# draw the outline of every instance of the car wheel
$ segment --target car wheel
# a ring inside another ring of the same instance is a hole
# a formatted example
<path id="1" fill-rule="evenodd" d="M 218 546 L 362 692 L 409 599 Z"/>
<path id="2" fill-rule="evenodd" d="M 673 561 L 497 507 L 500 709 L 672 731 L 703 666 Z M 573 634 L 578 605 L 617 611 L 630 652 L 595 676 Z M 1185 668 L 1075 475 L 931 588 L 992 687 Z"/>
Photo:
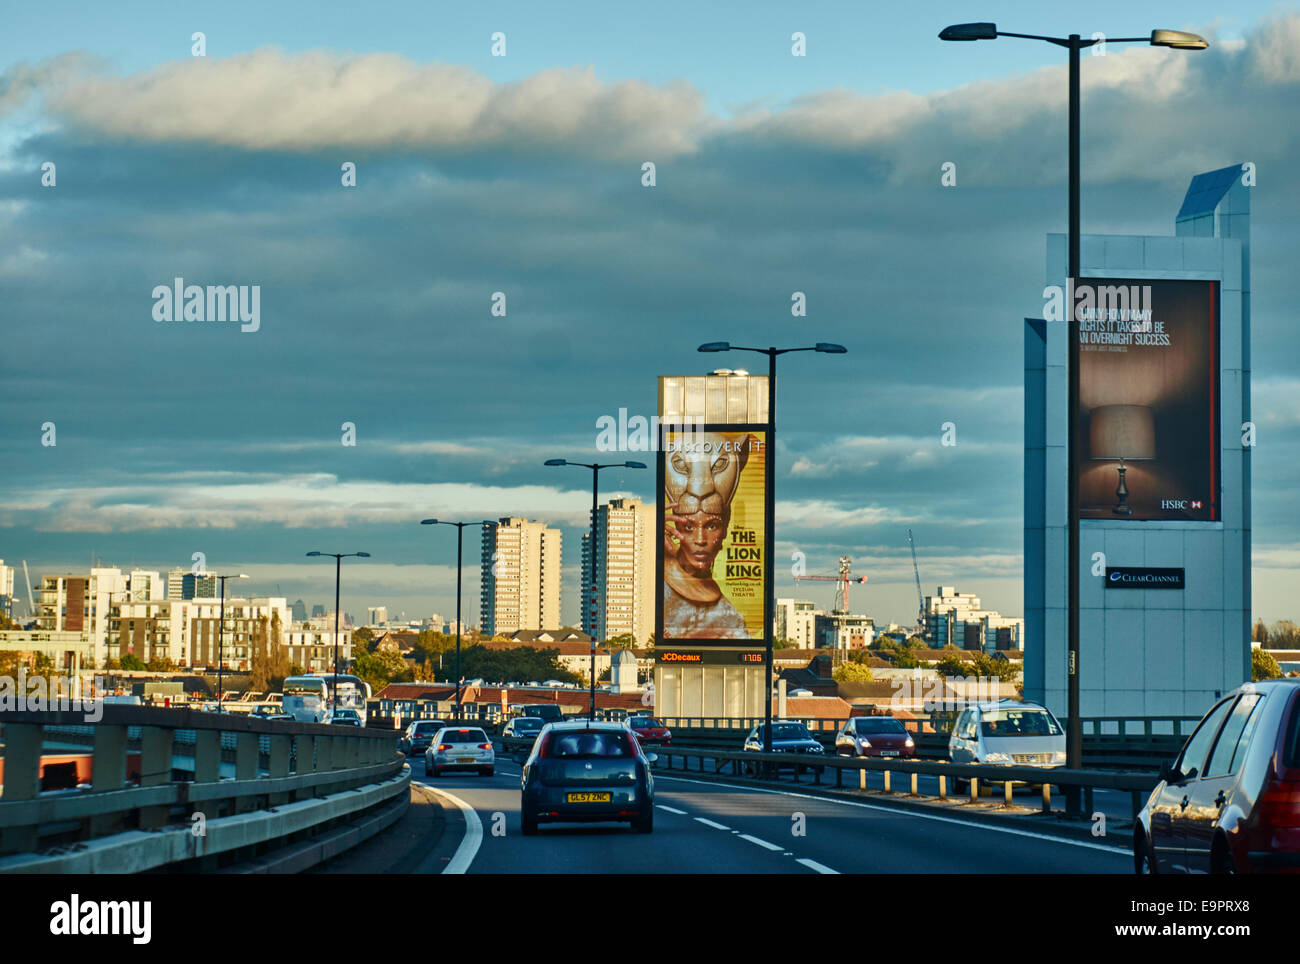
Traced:
<path id="1" fill-rule="evenodd" d="M 1225 839 L 1219 838 L 1215 844 L 1211 862 L 1211 873 L 1218 875 L 1235 875 L 1237 871 L 1234 857 Z"/>
<path id="2" fill-rule="evenodd" d="M 648 834 L 653 832 L 653 808 L 648 808 L 645 814 L 634 819 L 633 824 L 634 829 L 639 833 Z"/>
<path id="3" fill-rule="evenodd" d="M 1134 838 L 1134 863 L 1135 873 L 1139 875 L 1156 875 L 1158 870 L 1154 861 L 1152 851 L 1144 833 L 1138 831 Z"/>
<path id="4" fill-rule="evenodd" d="M 538 828 L 536 816 L 527 807 L 521 808 L 521 825 L 523 835 L 528 836 L 536 835 Z"/>
<path id="5" fill-rule="evenodd" d="M 425 767 L 425 776 L 428 777 L 433 775 L 432 770 L 426 760 Z"/>
<path id="6" fill-rule="evenodd" d="M 494 769 L 495 768 L 491 767 L 480 770 L 480 774 L 484 776 L 490 777 L 494 775 Z"/>

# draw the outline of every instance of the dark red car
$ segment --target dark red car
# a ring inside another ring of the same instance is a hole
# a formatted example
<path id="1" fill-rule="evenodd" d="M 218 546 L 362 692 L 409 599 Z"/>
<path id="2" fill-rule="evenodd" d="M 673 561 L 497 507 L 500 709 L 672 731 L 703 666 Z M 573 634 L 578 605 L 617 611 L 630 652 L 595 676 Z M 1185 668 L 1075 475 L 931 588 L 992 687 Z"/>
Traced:
<path id="1" fill-rule="evenodd" d="M 871 716 L 848 719 L 836 738 L 835 748 L 837 755 L 855 757 L 887 758 L 894 757 L 911 759 L 915 756 L 915 742 L 899 720 L 886 716 Z"/>
<path id="2" fill-rule="evenodd" d="M 648 716 L 633 716 L 628 718 L 626 722 L 643 745 L 671 745 L 671 732 L 660 721 Z"/>
<path id="3" fill-rule="evenodd" d="M 1248 682 L 1214 704 L 1189 738 L 1175 764 L 1162 767 L 1161 778 L 1135 822 L 1133 846 L 1137 873 L 1237 873 L 1282 872 L 1300 873 L 1300 678 Z"/>

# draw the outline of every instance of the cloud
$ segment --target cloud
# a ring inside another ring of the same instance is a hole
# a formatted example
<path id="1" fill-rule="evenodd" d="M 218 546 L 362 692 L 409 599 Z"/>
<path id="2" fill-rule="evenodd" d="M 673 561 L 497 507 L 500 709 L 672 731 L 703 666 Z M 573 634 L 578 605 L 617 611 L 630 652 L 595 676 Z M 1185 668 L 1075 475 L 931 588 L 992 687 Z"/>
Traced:
<path id="1" fill-rule="evenodd" d="M 288 54 L 274 47 L 223 58 L 186 58 L 129 76 L 87 75 L 84 58 L 62 58 L 6 71 L 0 102 L 16 106 L 39 88 L 50 110 L 66 122 L 113 137 L 213 144 L 253 151 L 314 151 L 327 148 L 529 152 L 540 150 L 601 157 L 675 156 L 696 150 L 695 128 L 705 120 L 702 95 L 684 81 L 658 87 L 636 80 L 603 83 L 590 68 L 547 69 L 519 82 L 499 84 L 468 67 L 440 63 L 420 64 L 390 53 L 357 55 L 325 51 Z"/>

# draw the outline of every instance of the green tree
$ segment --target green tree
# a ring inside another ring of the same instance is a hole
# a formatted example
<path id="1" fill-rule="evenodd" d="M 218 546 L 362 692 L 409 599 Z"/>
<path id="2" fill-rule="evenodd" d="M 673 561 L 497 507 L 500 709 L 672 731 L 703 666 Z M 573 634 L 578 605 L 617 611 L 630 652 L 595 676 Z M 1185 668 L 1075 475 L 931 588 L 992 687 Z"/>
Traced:
<path id="1" fill-rule="evenodd" d="M 1262 618 L 1258 618 L 1253 628 L 1251 638 L 1252 642 L 1257 642 L 1263 645 L 1267 645 L 1268 641 L 1268 632 Z"/>
<path id="2" fill-rule="evenodd" d="M 260 692 L 268 691 L 270 680 L 270 662 L 268 648 L 268 619 L 264 614 L 258 620 L 252 632 L 249 689 Z"/>
<path id="3" fill-rule="evenodd" d="M 173 672 L 177 670 L 177 666 L 169 657 L 159 654 L 155 654 L 146 664 L 147 669 L 152 672 Z"/>
<path id="4" fill-rule="evenodd" d="M 411 667 L 401 655 L 393 652 L 378 651 L 361 653 L 354 658 L 352 669 L 354 673 L 371 686 L 376 692 L 392 682 L 409 682 L 413 680 L 413 672 Z"/>
<path id="5" fill-rule="evenodd" d="M 1270 653 L 1259 647 L 1254 647 L 1251 652 L 1252 670 L 1252 679 L 1256 681 L 1279 678 L 1283 675 L 1281 668 L 1276 659 Z"/>
<path id="6" fill-rule="evenodd" d="M 837 682 L 866 682 L 874 680 L 874 676 L 870 668 L 863 663 L 851 662 L 844 662 L 832 672 L 832 678 Z"/>
<path id="7" fill-rule="evenodd" d="M 121 657 L 120 662 L 120 668 L 124 670 L 130 670 L 137 671 L 146 669 L 145 663 L 133 653 L 128 652 Z"/>
<path id="8" fill-rule="evenodd" d="M 282 622 L 278 611 L 273 611 L 270 627 L 270 637 L 268 641 L 270 686 L 277 690 L 282 688 L 284 679 L 292 675 L 288 647 L 284 644 Z"/>
<path id="9" fill-rule="evenodd" d="M 946 652 L 935 665 L 935 671 L 944 678 L 974 675 L 969 671 L 970 667 L 962 660 L 958 651 Z"/>
<path id="10" fill-rule="evenodd" d="M 362 627 L 355 630 L 351 635 L 354 656 L 362 652 L 368 652 L 373 651 L 375 639 L 373 632 L 367 627 Z"/>
<path id="11" fill-rule="evenodd" d="M 609 638 L 605 642 L 605 646 L 611 648 L 631 648 L 635 647 L 635 639 L 633 635 L 629 633 L 622 633 Z"/>
<path id="12" fill-rule="evenodd" d="M 781 637 L 773 639 L 773 649 L 783 649 L 796 648 L 796 643 L 787 638 Z"/>
<path id="13" fill-rule="evenodd" d="M 1020 665 L 1003 656 L 976 651 L 972 655 L 967 665 L 970 670 L 966 675 L 988 678 L 996 677 L 1001 681 L 1010 683 L 1018 680 L 1021 672 Z"/>
<path id="14" fill-rule="evenodd" d="M 916 668 L 921 666 L 921 661 L 914 653 L 909 650 L 898 650 L 893 653 L 891 661 L 894 668 Z"/>

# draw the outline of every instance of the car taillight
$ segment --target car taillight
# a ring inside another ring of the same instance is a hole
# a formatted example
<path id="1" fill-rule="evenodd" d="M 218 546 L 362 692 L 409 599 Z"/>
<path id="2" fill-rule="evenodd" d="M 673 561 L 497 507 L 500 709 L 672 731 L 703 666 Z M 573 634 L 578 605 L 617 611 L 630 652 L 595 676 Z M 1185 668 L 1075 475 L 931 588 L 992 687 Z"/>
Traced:
<path id="1" fill-rule="evenodd" d="M 438 749 L 440 751 L 445 751 L 450 749 L 451 745 L 446 743 L 441 743 L 443 744 L 439 744 Z"/>
<path id="2" fill-rule="evenodd" d="M 488 743 L 479 744 L 478 747 L 480 749 L 488 750 L 492 749 L 492 745 L 490 742 Z"/>
<path id="3" fill-rule="evenodd" d="M 1272 827 L 1300 827 L 1300 782 L 1277 780 L 1271 780 L 1260 798 L 1259 811 L 1261 824 Z"/>

